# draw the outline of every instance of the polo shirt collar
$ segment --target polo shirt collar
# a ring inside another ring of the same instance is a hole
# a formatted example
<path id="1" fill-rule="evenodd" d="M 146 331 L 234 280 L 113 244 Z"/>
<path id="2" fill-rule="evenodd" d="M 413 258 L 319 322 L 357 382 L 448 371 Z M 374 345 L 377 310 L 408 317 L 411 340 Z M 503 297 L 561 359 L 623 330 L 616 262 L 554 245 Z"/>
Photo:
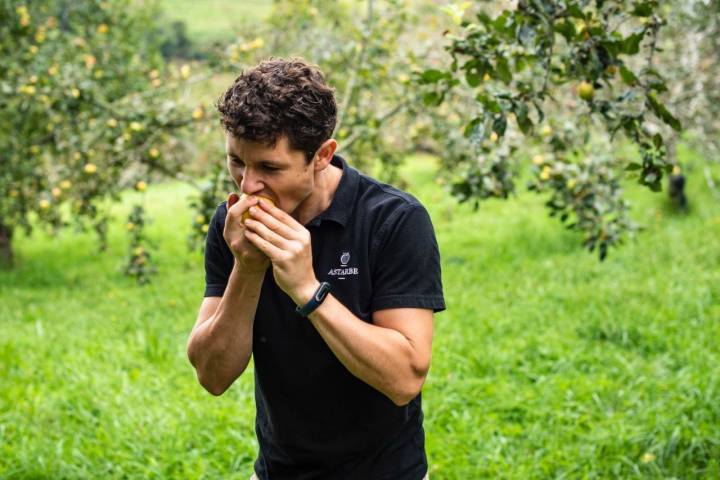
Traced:
<path id="1" fill-rule="evenodd" d="M 342 169 L 342 175 L 339 183 L 329 207 L 309 222 L 308 226 L 315 226 L 326 220 L 334 221 L 345 227 L 354 207 L 359 181 L 359 172 L 348 165 L 344 158 L 339 155 L 334 155 L 331 161 L 331 164 Z"/>

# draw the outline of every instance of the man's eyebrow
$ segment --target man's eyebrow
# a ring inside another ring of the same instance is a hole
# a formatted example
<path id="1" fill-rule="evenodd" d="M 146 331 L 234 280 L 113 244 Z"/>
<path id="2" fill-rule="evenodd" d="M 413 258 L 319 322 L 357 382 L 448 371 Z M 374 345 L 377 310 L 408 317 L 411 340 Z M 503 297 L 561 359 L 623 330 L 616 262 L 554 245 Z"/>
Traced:
<path id="1" fill-rule="evenodd" d="M 281 167 L 286 166 L 285 162 L 277 160 L 267 159 L 262 159 L 257 162 L 259 164 Z M 239 156 L 234 153 L 230 152 L 226 153 L 230 158 L 242 161 L 242 160 Z"/>

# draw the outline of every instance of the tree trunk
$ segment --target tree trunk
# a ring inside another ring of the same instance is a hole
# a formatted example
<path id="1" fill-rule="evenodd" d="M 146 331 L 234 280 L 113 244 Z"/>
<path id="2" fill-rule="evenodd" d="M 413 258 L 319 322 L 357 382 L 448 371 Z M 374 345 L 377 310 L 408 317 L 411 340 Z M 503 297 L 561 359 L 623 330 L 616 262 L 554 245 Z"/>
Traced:
<path id="1" fill-rule="evenodd" d="M 0 221 L 0 268 L 10 268 L 13 263 L 12 244 L 11 246 L 13 230 Z"/>

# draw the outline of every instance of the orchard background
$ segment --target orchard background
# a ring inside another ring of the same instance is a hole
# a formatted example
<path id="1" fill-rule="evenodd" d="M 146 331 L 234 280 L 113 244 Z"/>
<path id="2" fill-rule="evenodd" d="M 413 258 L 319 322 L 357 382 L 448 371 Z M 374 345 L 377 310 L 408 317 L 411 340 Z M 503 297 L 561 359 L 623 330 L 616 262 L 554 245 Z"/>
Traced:
<path id="1" fill-rule="evenodd" d="M 252 374 L 241 377 L 223 397 L 213 398 L 198 385 L 184 351 L 203 290 L 202 247 L 209 217 L 231 187 L 223 173 L 223 137 L 212 105 L 241 69 L 267 57 L 299 54 L 320 65 L 337 91 L 341 111 L 336 136 L 350 163 L 412 192 L 430 209 L 440 245 L 448 311 L 437 316 L 432 368 L 423 391 L 431 478 L 720 478 L 719 348 L 720 318 L 720 215 L 718 186 L 720 150 L 720 1 L 528 1 L 506 2 L 270 0 L 241 1 L 0 1 L 0 264 L 0 478 L 248 478 L 256 452 Z"/>

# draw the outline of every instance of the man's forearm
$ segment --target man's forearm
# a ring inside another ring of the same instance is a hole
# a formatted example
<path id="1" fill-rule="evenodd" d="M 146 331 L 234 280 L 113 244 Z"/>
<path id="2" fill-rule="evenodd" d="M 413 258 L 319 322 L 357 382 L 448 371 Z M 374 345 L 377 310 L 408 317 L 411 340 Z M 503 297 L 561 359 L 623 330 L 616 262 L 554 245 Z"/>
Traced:
<path id="1" fill-rule="evenodd" d="M 253 324 L 265 272 L 250 274 L 239 272 L 237 262 L 233 268 L 224 294 L 215 312 L 205 321 L 195 326 L 188 341 L 188 355 L 191 362 L 196 369 L 199 381 L 207 390 L 216 395 L 220 395 L 243 373 L 249 362 L 252 352 Z"/>
<path id="2" fill-rule="evenodd" d="M 308 317 L 338 359 L 351 373 L 385 395 L 398 405 L 404 405 L 418 394 L 424 382 L 429 366 L 429 359 L 416 350 L 411 341 L 398 331 L 367 323 L 358 318 L 336 299 L 329 295 L 320 307 Z"/>

